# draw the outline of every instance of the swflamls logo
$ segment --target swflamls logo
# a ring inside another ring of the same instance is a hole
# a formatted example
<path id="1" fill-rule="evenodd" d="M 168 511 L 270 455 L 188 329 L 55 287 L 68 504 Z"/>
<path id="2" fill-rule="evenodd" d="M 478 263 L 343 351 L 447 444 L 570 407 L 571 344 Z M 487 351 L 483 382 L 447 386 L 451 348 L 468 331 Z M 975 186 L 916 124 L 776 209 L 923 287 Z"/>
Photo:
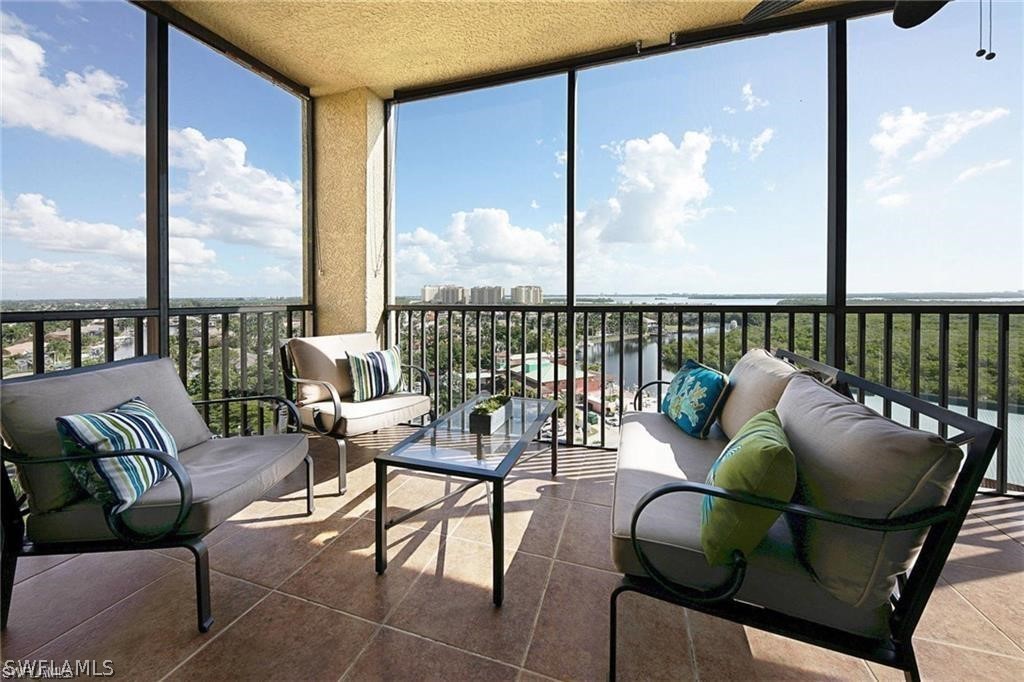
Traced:
<path id="1" fill-rule="evenodd" d="M 108 677 L 114 675 L 114 668 L 112 660 L 65 660 L 61 661 L 45 659 L 23 660 L 4 659 L 0 668 L 0 676 L 4 679 L 20 678 L 31 679 L 66 679 L 80 677 Z"/>

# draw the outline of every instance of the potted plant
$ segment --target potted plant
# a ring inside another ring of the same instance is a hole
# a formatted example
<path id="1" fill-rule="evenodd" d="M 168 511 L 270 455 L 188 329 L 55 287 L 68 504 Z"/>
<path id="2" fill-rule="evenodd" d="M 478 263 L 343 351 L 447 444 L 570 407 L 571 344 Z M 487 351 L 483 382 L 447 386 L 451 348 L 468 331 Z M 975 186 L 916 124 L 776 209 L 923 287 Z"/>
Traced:
<path id="1" fill-rule="evenodd" d="M 483 400 L 474 407 L 469 416 L 469 432 L 479 435 L 490 435 L 509 419 L 510 395 L 494 395 Z"/>

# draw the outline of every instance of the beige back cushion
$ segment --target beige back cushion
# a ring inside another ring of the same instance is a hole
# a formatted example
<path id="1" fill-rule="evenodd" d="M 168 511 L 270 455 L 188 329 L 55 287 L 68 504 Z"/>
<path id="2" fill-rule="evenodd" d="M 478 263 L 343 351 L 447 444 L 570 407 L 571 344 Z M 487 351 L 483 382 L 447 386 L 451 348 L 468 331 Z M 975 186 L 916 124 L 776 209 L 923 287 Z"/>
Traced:
<path id="1" fill-rule="evenodd" d="M 209 428 L 192 404 L 171 359 L 153 359 L 115 363 L 104 368 L 69 374 L 56 374 L 22 382 L 4 383 L 0 403 L 4 438 L 15 451 L 24 456 L 41 458 L 61 456 L 61 443 L 54 421 L 59 416 L 108 410 L 137 396 L 150 405 L 160 420 L 172 435 L 180 452 L 211 438 Z M 57 509 L 85 495 L 63 463 L 21 467 L 19 474 L 29 495 L 30 508 L 36 514 Z"/>
<path id="2" fill-rule="evenodd" d="M 772 355 L 764 349 L 751 349 L 735 365 L 729 375 L 729 390 L 719 420 L 723 432 L 730 439 L 754 416 L 766 410 L 776 407 L 791 377 L 799 371 L 794 366 Z"/>
<path id="3" fill-rule="evenodd" d="M 342 398 L 353 395 L 353 387 L 347 359 L 348 352 L 363 353 L 380 349 L 376 335 L 370 332 L 335 335 L 295 338 L 288 340 L 289 348 L 294 365 L 294 372 L 297 377 L 328 382 L 336 388 Z M 300 385 L 298 394 L 300 404 L 330 400 L 330 393 L 320 386 L 308 385 Z"/>
<path id="4" fill-rule="evenodd" d="M 794 502 L 848 515 L 873 518 L 893 518 L 946 503 L 964 456 L 959 448 L 936 435 L 904 427 L 829 388 L 808 375 L 796 375 L 790 382 L 776 408 L 797 461 L 798 484 Z M 874 607 L 886 602 L 893 590 L 898 576 L 909 569 L 923 541 L 926 530 L 886 533 L 848 528 L 824 522 L 790 516 L 798 551 L 822 585 L 840 600 L 858 607 Z"/>

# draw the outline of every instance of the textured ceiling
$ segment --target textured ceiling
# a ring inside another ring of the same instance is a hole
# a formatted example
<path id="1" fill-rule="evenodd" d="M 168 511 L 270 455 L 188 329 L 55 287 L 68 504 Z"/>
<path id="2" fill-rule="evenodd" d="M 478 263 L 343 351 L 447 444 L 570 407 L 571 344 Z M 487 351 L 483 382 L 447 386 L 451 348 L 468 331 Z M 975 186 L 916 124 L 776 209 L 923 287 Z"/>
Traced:
<path id="1" fill-rule="evenodd" d="M 649 45 L 667 42 L 669 33 L 736 24 L 757 0 L 666 1 L 662 0 L 462 0 L 440 1 L 402 0 L 381 1 L 203 0 L 177 0 L 171 3 L 180 11 L 296 81 L 310 87 L 314 95 L 329 94 L 364 85 L 385 98 L 398 89 L 445 82 L 539 64 L 634 43 L 638 39 Z M 797 9 L 804 10 L 831 4 L 836 0 L 806 0 Z"/>

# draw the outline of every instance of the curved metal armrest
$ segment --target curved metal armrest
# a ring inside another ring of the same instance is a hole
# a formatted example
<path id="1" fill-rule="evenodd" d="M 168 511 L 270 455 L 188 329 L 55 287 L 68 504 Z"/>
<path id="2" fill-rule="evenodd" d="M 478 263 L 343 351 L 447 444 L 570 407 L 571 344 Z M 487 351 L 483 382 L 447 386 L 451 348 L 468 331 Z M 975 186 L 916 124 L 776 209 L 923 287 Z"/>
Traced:
<path id="1" fill-rule="evenodd" d="M 190 512 L 193 499 L 193 489 L 190 476 L 180 461 L 165 452 L 149 449 L 135 449 L 123 451 L 86 454 L 44 458 L 28 458 L 14 455 L 8 451 L 3 452 L 3 460 L 20 465 L 53 464 L 65 464 L 72 461 L 88 461 L 135 455 L 155 459 L 168 469 L 178 485 L 180 496 L 177 515 L 174 522 L 166 529 L 154 535 L 147 535 L 134 530 L 125 523 L 122 514 L 132 508 L 114 514 L 106 505 L 104 510 L 108 526 L 113 534 L 122 541 L 135 545 L 143 545 L 155 542 L 177 533 Z"/>
<path id="2" fill-rule="evenodd" d="M 653 385 L 658 385 L 660 384 L 669 385 L 672 381 L 660 380 L 655 380 L 648 382 L 638 388 L 633 400 L 633 407 L 634 411 L 640 411 L 639 402 L 642 398 L 643 393 L 645 389 Z M 661 406 L 658 404 L 658 410 L 660 413 Z"/>
<path id="3" fill-rule="evenodd" d="M 402 369 L 406 369 L 410 370 L 410 386 L 411 384 L 411 376 L 414 371 L 419 373 L 421 379 L 423 390 L 423 394 L 427 396 L 431 396 L 433 392 L 432 382 L 429 375 L 425 369 L 418 366 L 407 364 L 401 364 Z"/>
<path id="4" fill-rule="evenodd" d="M 883 519 L 858 517 L 830 512 L 809 506 L 783 502 L 746 493 L 730 491 L 719 487 L 701 483 L 687 481 L 663 485 L 645 494 L 636 505 L 631 521 L 630 534 L 632 545 L 642 566 L 659 586 L 680 600 L 705 603 L 729 599 L 737 593 L 745 577 L 746 559 L 741 551 L 733 552 L 732 573 L 721 585 L 704 591 L 678 585 L 655 568 L 645 553 L 636 533 L 639 520 L 646 507 L 662 496 L 675 493 L 698 493 L 794 514 L 840 525 L 879 532 L 888 532 L 920 529 L 948 521 L 956 514 L 953 510 L 942 507 L 933 508 L 897 517 Z"/>
<path id="5" fill-rule="evenodd" d="M 341 399 L 337 389 L 334 385 L 326 381 L 300 378 L 286 374 L 285 376 L 288 381 L 299 386 L 304 385 L 318 386 L 328 391 L 332 401 L 333 407 L 333 420 L 329 426 L 324 426 L 323 421 L 321 417 L 322 413 L 318 411 L 314 412 L 313 422 L 314 430 L 321 435 L 327 435 L 333 432 L 340 420 L 341 408 Z M 301 420 L 296 409 L 296 414 L 297 422 L 301 429 Z"/>
<path id="6" fill-rule="evenodd" d="M 948 521 L 955 515 L 954 511 L 945 507 L 936 507 L 905 515 L 891 518 L 875 518 L 859 517 L 831 512 L 810 506 L 778 501 L 773 499 L 736 491 L 732 491 L 703 483 L 687 481 L 667 484 L 650 492 L 642 498 L 636 507 L 646 506 L 645 501 L 651 498 L 677 492 L 694 492 L 802 516 L 840 525 L 879 532 L 894 532 L 920 529 Z"/>
<path id="7" fill-rule="evenodd" d="M 228 404 L 236 402 L 241 402 L 256 401 L 273 403 L 277 406 L 283 406 L 288 410 L 289 416 L 289 422 L 294 425 L 296 430 L 301 429 L 301 421 L 297 406 L 290 400 L 282 396 L 267 394 L 265 395 L 241 395 L 224 398 L 219 398 L 193 401 L 193 405 L 198 406 L 220 404 Z"/>

